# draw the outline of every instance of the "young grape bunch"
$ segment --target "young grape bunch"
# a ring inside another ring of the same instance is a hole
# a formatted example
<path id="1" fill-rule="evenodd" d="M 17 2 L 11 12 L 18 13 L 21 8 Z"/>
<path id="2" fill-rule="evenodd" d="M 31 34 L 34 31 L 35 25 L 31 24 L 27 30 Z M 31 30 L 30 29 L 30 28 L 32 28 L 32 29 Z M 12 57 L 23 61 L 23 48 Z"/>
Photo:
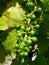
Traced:
<path id="1" fill-rule="evenodd" d="M 34 46 L 33 47 L 33 43 L 35 45 L 36 42 L 38 42 L 37 36 L 38 30 L 40 26 L 40 22 L 41 24 L 42 20 L 40 20 L 40 16 L 41 18 L 43 14 L 43 8 L 40 6 L 39 5 L 37 1 L 36 3 L 32 0 L 20 0 L 22 7 L 25 11 L 26 12 L 25 15 L 23 22 L 24 23 L 20 25 L 19 29 L 17 28 L 16 27 L 17 31 L 16 34 L 17 34 L 16 38 L 17 37 L 16 49 L 17 55 L 21 56 L 25 58 L 29 56 L 28 55 L 32 50 Z M 39 15 L 39 16 L 36 15 L 40 14 Z"/>

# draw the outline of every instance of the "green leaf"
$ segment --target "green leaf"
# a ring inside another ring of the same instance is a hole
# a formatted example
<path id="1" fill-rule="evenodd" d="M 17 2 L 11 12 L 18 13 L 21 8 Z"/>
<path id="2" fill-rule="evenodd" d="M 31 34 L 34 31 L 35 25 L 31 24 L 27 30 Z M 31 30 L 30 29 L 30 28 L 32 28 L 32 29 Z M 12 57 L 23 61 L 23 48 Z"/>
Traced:
<path id="1" fill-rule="evenodd" d="M 9 33 L 6 39 L 3 43 L 4 46 L 6 50 L 7 50 L 13 55 L 16 51 L 15 47 L 16 45 L 17 40 L 16 39 L 16 30 L 15 29 L 10 31 L 9 32 Z"/>
<path id="2" fill-rule="evenodd" d="M 18 3 L 17 3 L 15 7 L 10 7 L 7 11 L 6 10 L 0 18 L 0 30 L 4 30 L 2 31 L 9 29 L 11 27 L 16 27 L 18 25 L 23 23 L 23 20 L 25 15 L 25 11 L 23 11 L 23 10 Z"/>
<path id="3" fill-rule="evenodd" d="M 14 20 L 16 23 L 17 24 L 18 23 L 19 24 L 20 22 L 21 24 L 23 20 L 25 15 L 25 11 L 22 9 L 18 3 L 17 2 L 15 7 L 11 7 L 5 12 L 2 14 L 4 15 L 10 19 Z"/>

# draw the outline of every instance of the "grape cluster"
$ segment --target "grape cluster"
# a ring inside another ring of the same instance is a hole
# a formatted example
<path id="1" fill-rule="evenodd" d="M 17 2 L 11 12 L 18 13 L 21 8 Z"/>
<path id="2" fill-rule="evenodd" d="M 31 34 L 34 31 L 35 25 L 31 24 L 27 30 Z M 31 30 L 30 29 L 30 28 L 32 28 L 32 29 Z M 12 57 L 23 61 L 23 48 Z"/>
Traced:
<path id="1" fill-rule="evenodd" d="M 22 56 L 27 56 L 31 49 L 32 50 L 32 44 L 37 41 L 37 37 L 36 36 L 38 32 L 37 32 L 37 29 L 40 27 L 40 24 L 42 22 L 43 18 L 42 17 L 43 10 L 41 6 L 38 6 L 36 4 L 38 4 L 38 3 L 35 3 L 33 1 L 30 1 L 30 0 L 21 0 L 21 4 L 22 4 L 22 6 L 24 6 L 24 7 L 27 11 L 26 12 L 25 18 L 24 17 L 23 24 L 22 25 L 19 25 L 16 28 L 17 29 L 17 44 L 16 44 L 17 52 L 18 54 Z M 37 13 L 39 13 L 37 14 Z M 38 15 L 38 14 L 40 14 Z"/>
<path id="2" fill-rule="evenodd" d="M 21 25 L 17 31 L 17 42 L 16 46 L 18 54 L 22 55 L 23 56 L 27 56 L 29 51 L 32 49 L 32 41 L 37 41 L 37 38 L 35 37 L 30 37 L 35 34 L 35 31 L 31 29 L 33 28 L 28 27 L 30 28 L 26 27 L 26 25 L 24 26 L 25 25 Z M 30 33 L 30 31 L 31 31 L 31 32 Z M 33 34 L 32 35 L 32 33 L 33 33 Z"/>
<path id="3" fill-rule="evenodd" d="M 21 0 L 22 7 L 23 5 L 27 11 L 26 12 L 25 19 L 24 17 L 23 24 L 21 25 L 17 25 L 16 30 L 17 28 L 17 34 L 16 32 L 17 36 L 17 37 L 16 50 L 17 48 L 16 53 L 19 55 L 24 56 L 28 56 L 28 54 L 32 49 L 32 44 L 37 41 L 37 37 L 36 36 L 38 32 L 37 33 L 37 29 L 40 27 L 40 23 L 41 23 L 43 19 L 42 18 L 42 14 L 43 10 L 42 7 L 36 5 L 37 3 L 36 4 L 32 1 L 26 0 Z M 38 13 L 38 14 L 37 15 L 37 13 Z"/>
<path id="4" fill-rule="evenodd" d="M 37 39 L 38 29 L 40 26 L 41 21 L 42 23 L 43 17 L 42 19 L 43 10 L 42 6 L 38 6 L 37 4 L 39 3 L 33 1 L 27 0 L 21 0 L 21 3 L 26 12 L 25 16 L 23 20 L 23 24 L 20 24 L 16 26 L 16 31 L 17 29 L 16 36 L 17 41 L 16 46 L 16 51 L 17 55 L 21 56 L 25 57 L 23 56 L 27 57 L 30 51 L 32 51 L 33 47 L 33 44 L 37 42 L 38 40 Z"/>

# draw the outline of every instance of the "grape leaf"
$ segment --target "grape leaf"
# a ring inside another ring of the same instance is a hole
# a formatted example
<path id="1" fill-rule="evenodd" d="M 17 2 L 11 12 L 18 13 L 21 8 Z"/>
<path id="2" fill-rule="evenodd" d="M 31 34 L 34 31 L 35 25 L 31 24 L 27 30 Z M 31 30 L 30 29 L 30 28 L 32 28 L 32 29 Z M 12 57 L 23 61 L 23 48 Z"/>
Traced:
<path id="1" fill-rule="evenodd" d="M 12 53 L 10 54 L 14 54 L 16 50 L 15 51 L 16 41 L 17 43 L 16 36 L 16 30 L 14 29 L 15 30 L 9 31 L 9 34 L 6 39 L 3 43 L 4 46 L 6 50 L 8 50 L 10 52 Z"/>
<path id="2" fill-rule="evenodd" d="M 15 26 L 23 23 L 23 18 L 24 20 L 25 13 L 18 3 L 17 3 L 15 7 L 11 7 L 6 11 L 3 13 L 2 17 L 0 17 L 0 30 L 6 30 L 10 28 L 11 27 L 17 27 Z"/>
<path id="3" fill-rule="evenodd" d="M 25 11 L 23 11 L 23 10 L 17 2 L 15 7 L 10 7 L 7 11 L 2 14 L 8 17 L 8 18 L 13 20 L 17 23 L 15 24 L 19 23 L 18 24 L 21 23 L 22 23 L 23 20 L 25 15 Z"/>

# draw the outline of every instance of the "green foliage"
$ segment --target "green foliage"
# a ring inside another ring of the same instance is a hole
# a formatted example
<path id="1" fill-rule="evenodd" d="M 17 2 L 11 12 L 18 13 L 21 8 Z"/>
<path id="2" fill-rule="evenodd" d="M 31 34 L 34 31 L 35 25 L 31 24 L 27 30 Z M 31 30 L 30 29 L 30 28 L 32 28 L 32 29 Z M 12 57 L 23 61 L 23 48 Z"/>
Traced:
<path id="1" fill-rule="evenodd" d="M 19 24 L 20 24 L 24 23 L 22 22 L 25 15 L 25 13 L 18 3 L 17 3 L 15 7 L 13 7 L 9 8 L 6 12 L 5 11 L 0 19 L 0 30 L 6 30 L 10 28 L 11 27 L 15 27 Z M 20 12 L 19 13 L 19 11 L 20 11 Z M 17 22 L 18 22 L 18 23 L 17 24 Z"/>
<path id="2" fill-rule="evenodd" d="M 16 39 L 16 30 L 15 29 L 10 31 L 9 31 L 8 35 L 6 39 L 3 43 L 4 46 L 6 50 L 10 51 L 12 56 L 16 51 L 14 48 L 15 48 L 17 40 Z"/>
<path id="3" fill-rule="evenodd" d="M 41 1 L 48 10 L 49 10 L 49 0 L 41 0 Z"/>

